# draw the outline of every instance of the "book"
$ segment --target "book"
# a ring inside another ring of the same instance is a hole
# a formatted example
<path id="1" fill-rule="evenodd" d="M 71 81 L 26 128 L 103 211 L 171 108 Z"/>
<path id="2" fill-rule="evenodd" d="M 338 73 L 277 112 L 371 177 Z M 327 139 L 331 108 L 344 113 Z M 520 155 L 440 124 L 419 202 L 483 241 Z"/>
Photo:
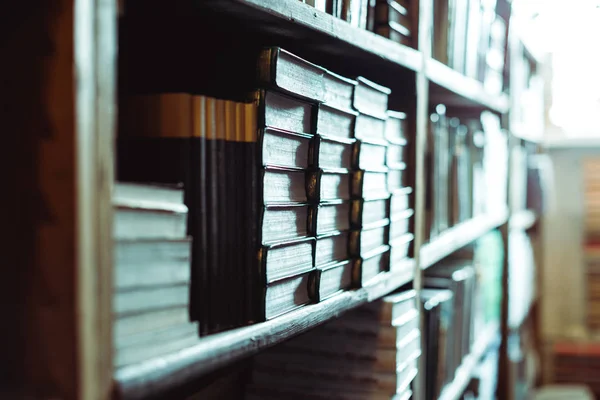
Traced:
<path id="1" fill-rule="evenodd" d="M 398 169 L 403 169 L 406 167 L 407 157 L 406 153 L 408 148 L 404 145 L 400 145 L 390 144 L 387 148 L 386 156 L 385 157 L 386 161 L 386 165 L 391 168 Z"/>
<path id="2" fill-rule="evenodd" d="M 379 321 L 391 324 L 393 326 L 403 321 L 406 315 L 417 309 L 417 292 L 414 290 L 409 290 L 407 291 L 402 291 L 385 297 L 379 302 L 374 302 L 366 305 L 362 309 L 363 311 L 372 313 Z"/>
<path id="3" fill-rule="evenodd" d="M 309 190 L 309 195 L 313 202 L 319 202 L 341 200 L 349 200 L 351 196 L 352 181 L 353 177 L 348 170 L 342 169 L 321 169 L 310 172 L 308 175 L 307 189 Z"/>
<path id="4" fill-rule="evenodd" d="M 408 174 L 405 165 L 402 165 L 397 167 L 392 168 L 388 168 L 387 179 L 387 187 L 390 192 L 394 192 L 394 191 L 408 187 Z"/>
<path id="5" fill-rule="evenodd" d="M 388 108 L 388 100 L 391 90 L 383 86 L 377 84 L 363 77 L 357 77 L 357 85 L 354 91 L 353 104 L 353 108 L 363 114 L 375 117 L 385 122 L 387 118 Z"/>
<path id="6" fill-rule="evenodd" d="M 113 226 L 113 235 L 117 240 L 166 239 L 179 239 L 185 237 L 187 230 L 187 208 L 184 204 L 159 202 L 132 201 L 122 198 L 117 198 L 112 200 L 115 210 Z"/>
<path id="7" fill-rule="evenodd" d="M 382 140 L 385 138 L 386 126 L 386 113 L 378 116 L 374 116 L 364 113 L 359 113 L 356 118 L 355 127 L 355 137 L 359 139 L 368 140 Z"/>
<path id="8" fill-rule="evenodd" d="M 279 47 L 269 47 L 262 50 L 258 59 L 258 66 L 257 71 L 259 82 L 268 87 L 293 95 L 303 97 L 309 100 L 317 101 L 321 102 L 325 100 L 325 94 L 326 90 L 325 81 L 326 70 L 299 57 Z"/>
<path id="9" fill-rule="evenodd" d="M 389 221 L 389 212 L 390 202 L 389 197 L 387 197 L 368 199 L 358 199 L 352 200 L 352 204 L 350 212 L 350 218 L 352 227 L 356 229 L 366 228 L 374 226 L 378 226 L 384 222 L 382 221 Z"/>
<path id="10" fill-rule="evenodd" d="M 352 194 L 353 198 L 374 199 L 389 196 L 388 185 L 388 177 L 387 170 L 383 169 L 378 171 L 371 171 L 357 170 L 352 173 Z"/>
<path id="11" fill-rule="evenodd" d="M 355 124 L 358 113 L 352 110 L 344 110 L 321 104 L 318 107 L 316 128 L 316 132 L 320 135 L 324 136 L 346 138 L 354 138 L 355 134 Z"/>
<path id="12" fill-rule="evenodd" d="M 393 239 L 390 239 L 390 270 L 396 270 L 396 266 L 401 267 L 404 260 L 409 257 L 410 253 L 410 247 L 414 239 L 414 235 L 412 233 L 408 233 Z"/>
<path id="13" fill-rule="evenodd" d="M 403 213 L 410 208 L 410 196 L 412 192 L 412 188 L 408 187 L 403 188 L 399 189 L 392 192 L 390 198 L 390 215 L 392 218 Z"/>
<path id="14" fill-rule="evenodd" d="M 382 24 L 376 26 L 375 31 L 378 35 L 382 36 L 391 40 L 397 43 L 407 46 L 413 46 L 413 41 L 411 33 L 409 28 L 399 23 L 393 21 L 389 21 L 388 23 Z"/>
<path id="15" fill-rule="evenodd" d="M 312 135 L 307 134 L 297 133 L 293 133 L 273 128 L 265 128 L 263 132 L 259 136 L 260 141 L 259 145 L 262 153 L 263 164 L 274 166 L 306 169 L 311 166 L 312 162 L 310 155 Z"/>
<path id="16" fill-rule="evenodd" d="M 308 224 L 309 206 L 301 203 L 299 204 L 290 203 L 288 204 L 280 204 L 268 205 L 264 207 L 260 220 L 262 223 L 262 229 L 254 233 L 262 245 L 276 243 L 278 242 L 307 237 L 309 233 Z"/>
<path id="17" fill-rule="evenodd" d="M 425 338 L 426 351 L 425 392 L 425 399 L 430 400 L 438 399 L 444 386 L 451 381 L 453 375 L 453 371 L 447 370 L 445 361 L 448 357 L 452 357 L 452 347 L 450 343 L 450 336 L 451 324 L 453 316 L 452 311 L 452 301 L 453 295 L 450 290 L 439 290 L 423 289 L 421 292 L 421 299 L 423 303 L 425 326 L 424 334 Z"/>
<path id="18" fill-rule="evenodd" d="M 286 277 L 297 275 L 312 270 L 314 266 L 315 238 L 307 238 L 288 242 L 280 242 L 275 244 L 263 246 L 259 253 L 259 265 L 267 283 Z"/>
<path id="19" fill-rule="evenodd" d="M 353 230 L 350 232 L 348 246 L 350 254 L 355 257 L 359 257 L 383 246 L 388 244 L 389 236 L 389 220 L 382 220 L 378 225 L 373 224 L 372 226 L 358 230 Z"/>
<path id="20" fill-rule="evenodd" d="M 115 292 L 113 299 L 113 314 L 117 316 L 128 315 L 163 309 L 188 306 L 189 300 L 189 284 L 169 286 L 155 286 L 147 288 L 142 288 Z"/>
<path id="21" fill-rule="evenodd" d="M 187 305 L 185 305 L 140 313 L 131 315 L 121 316 L 113 321 L 113 336 L 116 338 L 124 338 L 133 335 L 142 334 L 150 332 L 162 330 L 170 327 L 184 324 L 189 322 L 189 313 Z"/>
<path id="22" fill-rule="evenodd" d="M 390 221 L 389 228 L 389 238 L 390 242 L 407 234 L 409 234 L 410 220 L 414 213 L 412 209 L 408 209 L 401 213 L 396 214 Z"/>
<path id="23" fill-rule="evenodd" d="M 384 245 L 364 254 L 359 258 L 355 260 L 353 270 L 353 283 L 354 287 L 364 287 L 370 284 L 382 273 L 389 271 L 389 245 Z"/>
<path id="24" fill-rule="evenodd" d="M 117 182 L 113 188 L 113 198 L 117 203 L 136 204 L 184 204 L 184 196 L 183 185 L 151 185 L 132 182 Z"/>
<path id="25" fill-rule="evenodd" d="M 131 127 L 132 131 L 123 133 L 119 147 L 119 174 L 141 181 L 184 181 L 188 190 L 185 203 L 193 207 L 190 217 L 190 232 L 199 242 L 192 249 L 192 317 L 205 323 L 200 324 L 205 334 L 235 327 L 257 320 L 256 314 L 261 308 L 260 282 L 264 280 L 258 267 L 240 268 L 250 260 L 256 260 L 261 246 L 308 237 L 308 202 L 318 199 L 320 188 L 312 182 L 308 169 L 314 162 L 313 136 L 314 104 L 284 94 L 266 90 L 254 90 L 238 101 L 180 94 L 135 96 L 132 101 L 142 98 L 143 109 L 154 110 L 153 118 L 159 121 L 189 119 L 190 123 L 180 122 L 181 128 L 174 132 L 173 125 L 152 124 L 150 118 L 143 123 L 153 131 L 135 130 L 135 123 L 123 124 Z M 180 164 L 181 154 L 190 154 L 189 161 Z M 289 85 L 282 80 L 277 85 Z"/>
<path id="26" fill-rule="evenodd" d="M 393 144 L 400 145 L 406 145 L 407 143 L 408 128 L 407 123 L 407 117 L 405 113 L 396 111 L 389 110 L 387 111 L 386 128 L 386 132 L 385 136 L 388 141 Z"/>
<path id="27" fill-rule="evenodd" d="M 347 113 L 355 115 L 356 113 L 352 111 L 352 107 L 354 91 L 357 84 L 357 81 L 346 78 L 327 70 L 324 79 L 324 96 L 323 103 L 324 105 L 338 110 L 342 110 Z"/>
<path id="28" fill-rule="evenodd" d="M 175 285 L 189 283 L 191 278 L 191 238 L 175 240 L 118 240 L 114 245 L 114 286 L 117 291 L 160 285 Z"/>
<path id="29" fill-rule="evenodd" d="M 318 267 L 328 265 L 346 260 L 350 258 L 348 243 L 349 239 L 349 232 L 336 232 L 319 236 L 316 238 L 315 265 Z"/>
<path id="30" fill-rule="evenodd" d="M 353 149 L 355 142 L 353 139 L 338 138 L 330 136 L 318 135 L 315 138 L 318 167 L 325 169 L 349 169 L 352 167 Z"/>
<path id="31" fill-rule="evenodd" d="M 352 287 L 352 272 L 353 264 L 349 259 L 341 262 L 333 264 L 326 264 L 318 268 L 311 277 L 316 281 L 308 286 L 315 289 L 311 296 L 315 302 L 319 302 L 329 298 Z"/>
<path id="32" fill-rule="evenodd" d="M 340 18 L 346 21 L 356 28 L 366 29 L 367 25 L 368 0 L 337 0 L 341 2 L 341 9 Z"/>
<path id="33" fill-rule="evenodd" d="M 157 343 L 164 343 L 177 340 L 183 337 L 198 336 L 198 328 L 195 323 L 190 323 L 186 321 L 185 323 L 177 324 L 160 329 L 157 329 L 145 332 L 124 336 L 115 335 L 113 341 L 114 345 L 114 349 L 118 351 L 125 348 L 132 347 L 151 347 L 157 345 Z"/>
<path id="34" fill-rule="evenodd" d="M 309 287 L 309 281 L 311 272 L 301 274 L 284 278 L 267 284 L 263 291 L 264 300 L 258 303 L 257 316 L 258 320 L 269 320 L 298 308 L 311 302 Z"/>
<path id="35" fill-rule="evenodd" d="M 350 215 L 351 205 L 349 201 L 344 201 L 340 200 L 321 203 L 311 208 L 309 216 L 309 227 L 311 225 L 312 233 L 317 236 L 329 233 L 333 233 L 341 231 L 347 231 L 350 227 Z"/>
<path id="36" fill-rule="evenodd" d="M 369 140 L 363 139 L 355 142 L 353 146 L 352 157 L 352 167 L 356 169 L 365 170 L 373 170 L 378 171 L 386 167 L 386 153 L 388 149 L 386 141 L 370 139 Z"/>
<path id="37" fill-rule="evenodd" d="M 188 348 L 198 343 L 199 339 L 196 332 L 181 335 L 179 338 L 171 338 L 171 340 L 160 341 L 160 345 L 149 345 L 145 343 L 140 343 L 118 349 L 113 355 L 115 367 L 119 368 L 127 365 L 139 363 L 144 361 L 163 356 Z"/>

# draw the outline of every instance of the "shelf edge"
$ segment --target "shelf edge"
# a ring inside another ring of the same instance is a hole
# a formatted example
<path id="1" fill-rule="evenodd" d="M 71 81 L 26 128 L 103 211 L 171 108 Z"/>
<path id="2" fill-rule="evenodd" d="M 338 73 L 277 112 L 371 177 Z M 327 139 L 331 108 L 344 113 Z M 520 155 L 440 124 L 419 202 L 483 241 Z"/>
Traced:
<path id="1" fill-rule="evenodd" d="M 115 373 L 115 388 L 121 399 L 142 399 L 166 393 L 221 367 L 228 365 L 311 329 L 341 315 L 345 312 L 382 297 L 411 281 L 414 276 L 414 260 L 406 260 L 401 272 L 389 272 L 385 274 L 368 287 L 343 293 L 320 303 L 306 306 L 277 318 L 273 320 L 201 338 L 196 345 L 173 354 L 118 369 Z M 412 266 L 412 273 L 406 272 Z"/>

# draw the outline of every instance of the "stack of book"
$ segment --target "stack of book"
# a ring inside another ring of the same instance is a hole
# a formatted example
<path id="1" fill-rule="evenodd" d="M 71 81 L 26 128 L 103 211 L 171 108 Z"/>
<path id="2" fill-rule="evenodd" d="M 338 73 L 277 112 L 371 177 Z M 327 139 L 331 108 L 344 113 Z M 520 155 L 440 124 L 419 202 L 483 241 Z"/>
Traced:
<path id="1" fill-rule="evenodd" d="M 390 256 L 390 270 L 395 272 L 404 269 L 403 262 L 409 255 L 410 246 L 414 237 L 412 233 L 411 224 L 414 212 L 410 207 L 410 197 L 413 189 L 409 186 L 407 169 L 408 159 L 408 130 L 406 114 L 400 112 L 388 111 L 388 117 L 386 125 L 386 137 L 388 144 L 386 159 L 386 165 L 388 169 L 388 186 L 391 192 L 390 201 L 390 237 L 389 241 L 391 249 Z"/>
<path id="2" fill-rule="evenodd" d="M 421 354 L 419 320 L 416 304 L 416 294 L 413 290 L 392 295 L 348 313 L 334 321 L 265 352 L 256 357 L 248 398 L 257 399 L 391 399 L 402 400 L 412 398 L 412 382 L 417 373 L 418 360 Z"/>
<path id="3" fill-rule="evenodd" d="M 353 207 L 353 229 L 350 235 L 349 250 L 355 261 L 355 278 L 357 286 L 364 286 L 381 273 L 389 270 L 389 249 L 390 221 L 389 214 L 390 184 L 396 176 L 386 165 L 386 153 L 388 149 L 386 137 L 386 129 L 389 89 L 378 85 L 363 78 L 359 78 L 353 97 L 353 108 L 358 111 L 355 126 L 355 140 L 353 154 L 353 174 L 352 185 Z"/>
<path id="4" fill-rule="evenodd" d="M 426 339 L 428 359 L 427 361 L 428 369 L 426 376 L 428 392 L 427 399 L 436 399 L 445 385 L 453 380 L 456 371 L 466 356 L 471 353 L 474 336 L 476 277 L 472 263 L 467 261 L 451 261 L 427 269 L 422 296 L 425 313 Z"/>
<path id="5" fill-rule="evenodd" d="M 434 10 L 432 52 L 434 58 L 456 70 L 474 79 L 484 82 L 486 89 L 497 93 L 503 89 L 503 72 L 505 60 L 507 30 L 505 21 L 496 14 L 496 0 L 434 0 Z"/>
<path id="6" fill-rule="evenodd" d="M 586 342 L 556 342 L 553 347 L 554 369 L 554 382 L 561 384 L 581 384 L 585 385 L 593 392 L 596 397 L 600 396 L 600 364 L 600 343 L 588 341 Z"/>
<path id="7" fill-rule="evenodd" d="M 414 46 L 413 35 L 416 29 L 413 25 L 413 18 L 410 0 L 299 0 L 312 6 L 321 11 L 326 12 L 349 23 L 351 25 L 358 28 L 369 30 L 403 45 Z"/>
<path id="8" fill-rule="evenodd" d="M 585 271 L 585 277 L 587 289 L 587 319 L 587 325 L 591 330 L 596 331 L 600 328 L 600 161 L 590 158 L 584 162 L 583 168 L 584 174 L 584 205 L 585 209 L 584 220 L 584 234 L 585 240 L 584 249 Z"/>
<path id="9" fill-rule="evenodd" d="M 174 352 L 193 345 L 198 339 L 198 325 L 189 321 L 189 295 L 191 264 L 191 240 L 186 236 L 188 209 L 183 203 L 183 188 L 143 185 L 132 183 L 116 183 L 113 200 L 115 210 L 114 227 L 115 272 L 113 309 L 114 321 L 114 364 L 116 368 Z"/>
<path id="10" fill-rule="evenodd" d="M 417 29 L 413 28 L 413 23 L 411 5 L 409 0 L 376 0 L 375 10 L 371 12 L 374 13 L 374 29 L 370 29 L 382 36 L 390 39 L 398 43 L 409 46 L 415 46 L 413 39 L 413 32 Z"/>
<path id="11" fill-rule="evenodd" d="M 351 236 L 351 202 L 353 152 L 356 141 L 354 137 L 354 126 L 358 113 L 352 109 L 353 93 L 357 82 L 326 71 L 324 77 L 328 89 L 327 97 L 323 103 L 318 104 L 315 132 L 313 144 L 314 162 L 316 176 L 315 183 L 319 185 L 320 191 L 317 201 L 311 208 L 309 219 L 312 233 L 316 239 L 314 283 L 310 285 L 315 300 L 320 301 L 330 297 L 343 290 L 348 289 L 353 285 L 352 277 L 354 265 L 352 261 L 349 243 Z"/>
<path id="12" fill-rule="evenodd" d="M 391 113 L 388 119 L 387 103 L 390 90 L 360 77 L 355 81 L 339 76 L 275 46 L 254 52 L 250 50 L 239 55 L 240 74 L 233 77 L 226 72 L 212 71 L 214 79 L 196 88 L 215 95 L 221 82 L 223 98 L 184 93 L 126 94 L 122 100 L 118 153 L 118 175 L 120 179 L 147 182 L 185 182 L 185 201 L 190 210 L 190 234 L 194 237 L 191 314 L 200 324 L 203 335 L 271 319 L 309 303 L 322 300 L 352 287 L 361 287 L 381 272 L 389 270 L 389 186 L 395 194 L 395 236 L 398 240 L 396 260 L 406 256 L 409 241 L 406 199 L 404 153 L 406 145 L 405 115 Z M 388 121 L 395 121 L 389 134 Z M 394 146 L 388 147 L 388 135 Z"/>

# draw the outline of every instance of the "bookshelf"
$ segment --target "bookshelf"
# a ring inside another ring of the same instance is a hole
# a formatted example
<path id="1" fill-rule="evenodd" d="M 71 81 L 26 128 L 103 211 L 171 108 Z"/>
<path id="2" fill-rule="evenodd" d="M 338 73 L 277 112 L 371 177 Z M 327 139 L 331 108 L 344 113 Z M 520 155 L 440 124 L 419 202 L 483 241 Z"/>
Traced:
<path id="1" fill-rule="evenodd" d="M 444 389 L 438 400 L 459 400 L 473 377 L 474 371 L 483 356 L 489 348 L 497 344 L 500 338 L 499 333 L 499 327 L 494 324 L 490 324 L 478 337 L 471 354 L 466 357 L 457 371 L 453 382 Z"/>
<path id="2" fill-rule="evenodd" d="M 422 269 L 426 269 L 451 254 L 472 242 L 486 233 L 503 225 L 507 220 L 507 212 L 494 216 L 481 216 L 462 223 L 447 230 L 430 242 L 423 245 L 421 249 L 420 259 L 421 259 L 420 265 Z"/>
<path id="3" fill-rule="evenodd" d="M 60 319 L 69 323 L 54 328 L 54 334 L 38 338 L 44 350 L 70 347 L 65 343 L 78 336 L 82 351 L 77 361 L 62 362 L 48 359 L 39 366 L 40 377 L 25 377 L 36 387 L 49 381 L 48 397 L 59 392 L 63 398 L 106 398 L 139 399 L 166 394 L 221 368 L 225 367 L 318 326 L 350 310 L 380 298 L 409 283 L 417 290 L 421 290 L 424 270 L 492 230 L 513 228 L 528 229 L 536 223 L 537 215 L 530 210 L 511 216 L 509 211 L 493 215 L 479 216 L 450 228 L 428 243 L 424 240 L 425 202 L 425 149 L 430 107 L 440 102 L 452 107 L 478 112 L 486 110 L 505 116 L 510 110 L 508 94 L 488 94 L 482 84 L 431 58 L 431 39 L 426 28 L 433 19 L 432 2 L 418 2 L 419 30 L 417 49 L 401 45 L 365 30 L 359 29 L 296 0 L 214 0 L 167 5 L 162 1 L 131 1 L 122 11 L 125 21 L 141 29 L 152 26 L 169 40 L 179 39 L 168 32 L 170 26 L 188 24 L 196 29 L 186 43 L 208 40 L 202 37 L 217 25 L 235 35 L 250 33 L 243 41 L 281 45 L 329 68 L 341 63 L 341 72 L 364 75 L 391 87 L 395 97 L 391 100 L 414 113 L 409 124 L 414 132 L 414 195 L 415 223 L 414 260 L 409 262 L 413 274 L 386 273 L 370 286 L 346 292 L 325 301 L 298 309 L 273 320 L 201 338 L 196 345 L 176 353 L 115 370 L 111 367 L 112 341 L 111 337 L 112 251 L 110 194 L 113 186 L 115 116 L 120 104 L 114 99 L 118 18 L 116 4 L 97 4 L 89 10 L 86 21 L 95 21 L 95 36 L 85 47 L 82 40 L 74 49 L 76 65 L 89 67 L 76 88 L 73 103 L 81 106 L 81 115 L 67 117 L 72 124 L 78 123 L 78 147 L 68 154 L 71 161 L 81 163 L 78 175 L 72 177 L 70 191 L 79 206 L 67 212 L 67 221 L 77 221 L 76 234 L 70 231 L 69 244 L 81 250 L 78 261 L 69 259 L 67 274 L 74 283 L 77 278 L 77 296 L 65 284 L 57 286 L 53 297 L 74 306 L 60 312 Z M 503 328 L 493 325 L 479 335 L 472 353 L 462 363 L 453 382 L 445 388 L 440 400 L 458 399 L 470 381 L 475 367 L 487 349 L 507 339 Z M 82 33 L 69 24 L 68 32 L 54 38 L 63 45 Z M 81 376 L 48 374 L 44 370 L 73 370 L 73 365 L 81 367 Z M 37 336 L 55 323 L 40 316 Z M 67 62 L 56 66 L 67 76 L 73 76 L 72 65 Z M 49 181 L 55 194 L 60 192 L 61 186 Z M 72 310 L 90 311 L 83 318 Z M 156 19 L 166 21 L 164 26 L 156 28 Z M 87 125 L 83 119 L 87 114 L 93 121 Z M 206 27 L 197 23 L 212 20 Z M 98 65 L 91 69 L 90 58 Z M 55 159 L 42 163 L 52 166 Z M 417 381 L 424 384 L 422 373 Z M 74 343 L 70 350 L 75 354 Z"/>
<path id="4" fill-rule="evenodd" d="M 317 304 L 309 305 L 270 321 L 209 336 L 201 340 L 193 347 L 167 357 L 124 368 L 117 372 L 116 378 L 121 398 L 142 399 L 162 393 L 167 393 L 172 389 L 215 370 L 268 348 L 315 327 L 344 313 L 381 297 L 413 280 L 412 274 L 399 274 L 389 273 L 370 286 L 359 290 L 347 292 Z M 412 260 L 406 263 L 413 264 Z"/>

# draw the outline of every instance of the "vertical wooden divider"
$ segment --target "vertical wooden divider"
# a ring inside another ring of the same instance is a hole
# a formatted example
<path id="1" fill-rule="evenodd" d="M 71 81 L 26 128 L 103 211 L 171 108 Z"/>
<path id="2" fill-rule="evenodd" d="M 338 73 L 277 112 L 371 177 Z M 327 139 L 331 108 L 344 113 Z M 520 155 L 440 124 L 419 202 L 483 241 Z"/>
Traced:
<path id="1" fill-rule="evenodd" d="M 414 246 L 415 272 L 414 287 L 419 294 L 423 286 L 422 282 L 423 272 L 421 265 L 420 249 L 424 242 L 425 234 L 425 211 L 426 185 L 425 157 L 427 145 L 427 138 L 429 103 L 429 83 L 426 72 L 428 58 L 430 57 L 432 44 L 431 29 L 433 18 L 433 0 L 419 0 L 418 5 L 418 48 L 423 58 L 422 68 L 416 73 L 416 93 L 417 97 L 416 108 L 416 119 L 415 168 L 416 169 L 414 190 L 415 196 L 415 216 L 414 231 L 415 239 Z M 419 360 L 419 372 L 415 380 L 414 398 L 420 400 L 424 398 L 425 392 L 425 361 L 426 357 L 425 336 L 421 334 L 421 342 L 422 354 Z M 419 312 L 421 333 L 424 331 L 424 318 L 423 311 L 420 307 Z"/>

